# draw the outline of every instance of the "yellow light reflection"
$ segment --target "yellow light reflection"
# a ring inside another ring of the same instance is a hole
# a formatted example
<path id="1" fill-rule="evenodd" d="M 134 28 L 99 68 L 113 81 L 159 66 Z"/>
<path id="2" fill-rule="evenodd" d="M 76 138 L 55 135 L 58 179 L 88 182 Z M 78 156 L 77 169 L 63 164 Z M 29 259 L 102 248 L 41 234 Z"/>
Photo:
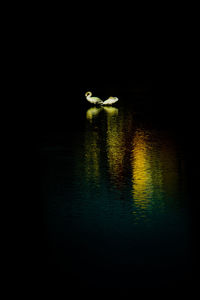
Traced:
<path id="1" fill-rule="evenodd" d="M 139 129 L 135 131 L 133 139 L 132 158 L 131 157 L 132 169 L 132 191 L 135 210 L 134 211 L 138 218 L 146 218 L 148 214 L 158 209 L 161 211 L 167 205 L 177 206 L 181 190 L 180 179 L 179 161 L 177 155 L 177 150 L 172 140 L 166 136 L 161 136 L 157 133 L 153 132 L 149 132 Z"/>
<path id="2" fill-rule="evenodd" d="M 118 113 L 118 109 L 110 107 L 109 107 L 104 110 L 107 112 L 107 135 L 106 139 L 107 147 L 107 155 L 109 170 L 109 172 L 113 181 L 119 186 L 122 184 L 123 180 L 123 165 L 125 153 L 124 137 L 123 126 L 123 121 L 117 118 Z"/>
<path id="3" fill-rule="evenodd" d="M 152 177 L 152 171 L 148 157 L 148 150 L 147 143 L 145 137 L 144 132 L 140 131 L 136 131 L 133 141 L 132 160 L 132 174 L 133 192 L 134 202 L 136 206 L 142 209 L 146 209 L 151 200 L 153 192 Z"/>
<path id="4" fill-rule="evenodd" d="M 85 178 L 87 182 L 91 182 L 97 184 L 95 185 L 99 184 L 100 172 L 100 148 L 98 144 L 98 132 L 92 131 L 87 133 L 85 137 L 85 170 L 86 176 Z"/>

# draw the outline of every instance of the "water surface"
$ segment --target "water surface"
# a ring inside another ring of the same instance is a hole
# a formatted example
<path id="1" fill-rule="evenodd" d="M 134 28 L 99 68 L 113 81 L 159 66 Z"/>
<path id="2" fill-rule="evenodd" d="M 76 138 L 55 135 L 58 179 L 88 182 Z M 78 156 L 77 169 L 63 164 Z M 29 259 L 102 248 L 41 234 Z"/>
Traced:
<path id="1" fill-rule="evenodd" d="M 113 107 L 81 107 L 82 120 L 79 128 L 69 134 L 63 130 L 50 134 L 44 138 L 45 142 L 41 144 L 42 178 L 42 186 L 44 205 L 45 236 L 47 243 L 46 257 L 49 273 L 64 276 L 69 284 L 79 287 L 122 288 L 174 286 L 187 280 L 190 272 L 190 245 L 189 222 L 187 203 L 189 195 L 187 185 L 184 152 L 177 136 L 171 128 L 157 124 L 147 115 L 132 108 L 120 104 Z M 71 124 L 76 123 L 76 117 Z"/>

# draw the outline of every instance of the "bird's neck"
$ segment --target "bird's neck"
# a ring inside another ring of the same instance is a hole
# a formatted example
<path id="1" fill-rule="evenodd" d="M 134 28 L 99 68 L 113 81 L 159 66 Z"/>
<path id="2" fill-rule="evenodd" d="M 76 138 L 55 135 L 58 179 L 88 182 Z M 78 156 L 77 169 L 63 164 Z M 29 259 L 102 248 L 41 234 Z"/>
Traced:
<path id="1" fill-rule="evenodd" d="M 86 98 L 89 99 L 91 98 L 92 94 L 91 92 Z"/>

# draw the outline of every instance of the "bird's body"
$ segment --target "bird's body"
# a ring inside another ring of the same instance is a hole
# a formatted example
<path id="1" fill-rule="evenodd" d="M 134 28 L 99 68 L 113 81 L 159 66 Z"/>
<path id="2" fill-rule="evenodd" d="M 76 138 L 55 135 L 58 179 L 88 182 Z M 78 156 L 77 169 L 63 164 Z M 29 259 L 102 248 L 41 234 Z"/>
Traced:
<path id="1" fill-rule="evenodd" d="M 95 104 L 102 105 L 103 103 L 103 102 L 100 98 L 96 97 L 92 97 L 91 98 L 92 94 L 91 92 L 87 92 L 85 95 L 88 102 L 89 101 L 91 103 L 97 105 Z"/>
<path id="2" fill-rule="evenodd" d="M 109 97 L 108 99 L 104 101 L 102 105 L 111 105 L 118 101 L 118 98 L 116 97 Z"/>
<path id="3" fill-rule="evenodd" d="M 107 100 L 103 101 L 99 98 L 97 97 L 92 97 L 91 98 L 92 94 L 91 92 L 86 92 L 85 96 L 86 96 L 87 101 L 88 101 L 93 104 L 98 105 L 111 105 L 118 101 L 119 99 L 116 97 L 109 97 Z"/>

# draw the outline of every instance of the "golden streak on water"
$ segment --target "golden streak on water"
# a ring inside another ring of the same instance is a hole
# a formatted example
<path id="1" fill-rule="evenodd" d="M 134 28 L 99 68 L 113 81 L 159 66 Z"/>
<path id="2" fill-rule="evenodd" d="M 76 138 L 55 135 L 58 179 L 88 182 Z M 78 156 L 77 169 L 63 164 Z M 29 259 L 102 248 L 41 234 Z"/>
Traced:
<path id="1" fill-rule="evenodd" d="M 142 209 L 146 209 L 151 200 L 153 192 L 152 176 L 152 172 L 149 160 L 148 159 L 148 154 L 147 141 L 146 143 L 144 132 L 140 131 L 136 131 L 136 132 L 133 139 L 132 162 L 132 177 L 133 191 L 133 195 L 135 206 Z"/>
<path id="2" fill-rule="evenodd" d="M 109 170 L 112 179 L 119 185 L 121 185 L 123 180 L 123 168 L 125 152 L 125 147 L 124 140 L 123 123 L 121 119 L 121 121 L 117 118 L 118 112 L 118 110 L 110 107 L 109 107 L 105 109 L 108 113 L 107 118 L 107 135 L 106 139 L 107 147 L 107 155 Z"/>
<path id="3" fill-rule="evenodd" d="M 156 209 L 162 210 L 165 205 L 176 205 L 176 202 L 180 193 L 179 176 L 180 172 L 178 168 L 177 150 L 172 141 L 165 136 L 161 137 L 152 132 L 149 132 L 138 129 L 135 133 L 133 138 L 132 159 L 132 191 L 135 210 L 134 209 L 134 214 L 141 213 L 140 217 L 145 218 L 148 213 L 152 213 Z"/>
<path id="4" fill-rule="evenodd" d="M 98 133 L 93 131 L 94 132 L 88 132 L 86 136 L 85 137 L 85 163 L 86 181 L 96 183 L 94 184 L 98 185 L 100 177 L 100 149 L 98 145 Z"/>

